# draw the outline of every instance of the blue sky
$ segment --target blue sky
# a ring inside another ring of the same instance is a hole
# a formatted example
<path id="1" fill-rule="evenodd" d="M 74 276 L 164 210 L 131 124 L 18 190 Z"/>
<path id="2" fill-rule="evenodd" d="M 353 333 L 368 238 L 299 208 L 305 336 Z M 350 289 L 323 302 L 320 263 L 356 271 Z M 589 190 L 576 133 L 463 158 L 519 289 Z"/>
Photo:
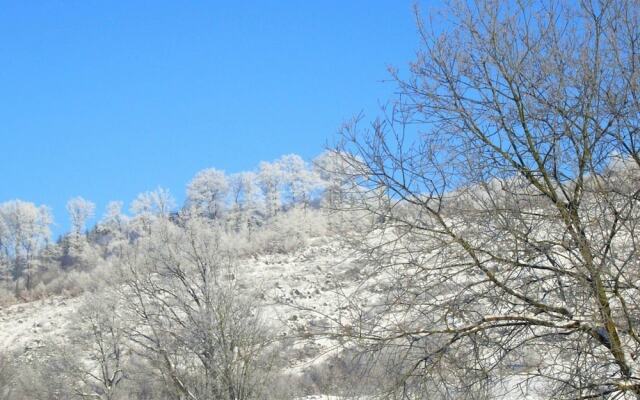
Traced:
<path id="1" fill-rule="evenodd" d="M 97 203 L 98 218 L 109 200 L 121 200 L 128 204 L 137 193 L 161 186 L 169 188 L 181 203 L 186 182 L 199 170 L 211 166 L 233 172 L 254 168 L 260 160 L 271 160 L 287 153 L 297 153 L 308 159 L 320 153 L 343 121 L 362 111 L 371 117 L 394 89 L 386 70 L 389 64 L 405 71 L 418 46 L 411 1 L 253 1 L 249 2 L 149 1 L 77 1 L 0 1 L 0 170 L 2 174 L 0 201 L 18 198 L 51 206 L 56 220 L 55 235 L 66 231 L 69 225 L 64 206 L 68 198 L 80 195 Z"/>

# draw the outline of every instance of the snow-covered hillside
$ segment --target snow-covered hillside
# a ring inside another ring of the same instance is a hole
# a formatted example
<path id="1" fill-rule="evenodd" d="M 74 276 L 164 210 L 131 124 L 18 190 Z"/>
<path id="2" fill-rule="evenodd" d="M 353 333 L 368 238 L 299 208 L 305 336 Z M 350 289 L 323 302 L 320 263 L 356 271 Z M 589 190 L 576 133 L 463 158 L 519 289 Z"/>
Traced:
<path id="1" fill-rule="evenodd" d="M 333 358 L 342 351 L 342 342 L 321 333 L 334 323 L 330 320 L 339 316 L 346 300 L 345 295 L 354 290 L 361 281 L 358 267 L 350 251 L 343 247 L 337 240 L 320 237 L 312 240 L 305 246 L 288 253 L 263 254 L 244 258 L 238 262 L 236 280 L 243 295 L 254 299 L 264 321 L 274 333 L 276 346 L 287 352 L 286 364 L 280 365 L 278 373 L 285 381 L 303 381 L 305 374 L 315 368 L 323 368 L 331 364 Z M 74 297 L 52 296 L 39 300 L 11 305 L 0 309 L 0 354 L 5 354 L 19 364 L 36 366 L 47 361 L 52 349 L 65 344 L 79 331 L 92 329 L 78 317 L 78 310 L 94 301 L 96 293 L 86 292 Z M 321 390 L 309 382 L 306 389 L 297 392 L 296 396 L 305 395 L 305 391 Z M 310 399 L 320 399 L 323 393 L 306 393 Z"/>

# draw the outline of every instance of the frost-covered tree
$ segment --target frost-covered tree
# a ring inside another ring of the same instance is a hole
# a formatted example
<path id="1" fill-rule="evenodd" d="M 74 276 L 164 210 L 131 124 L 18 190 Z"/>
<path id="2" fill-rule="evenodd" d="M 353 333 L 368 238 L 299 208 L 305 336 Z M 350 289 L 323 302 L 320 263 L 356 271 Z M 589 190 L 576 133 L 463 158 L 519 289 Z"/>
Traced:
<path id="1" fill-rule="evenodd" d="M 59 361 L 62 371 L 70 377 L 68 384 L 72 392 L 79 398 L 95 398 L 103 400 L 114 400 L 129 397 L 122 390 L 122 383 L 125 379 L 125 368 L 130 353 L 127 349 L 123 325 L 127 321 L 117 312 L 120 307 L 116 302 L 117 298 L 105 292 L 93 295 L 91 300 L 82 305 L 78 311 L 75 323 L 81 328 L 74 332 L 71 336 L 67 347 L 59 356 Z"/>
<path id="2" fill-rule="evenodd" d="M 71 199 L 67 202 L 66 207 L 70 217 L 72 228 L 71 233 L 77 237 L 81 235 L 85 228 L 86 221 L 94 216 L 95 208 L 95 204 L 92 202 L 81 197 L 76 197 Z"/>
<path id="3" fill-rule="evenodd" d="M 140 193 L 133 201 L 130 208 L 132 213 L 137 216 L 142 215 L 149 215 L 168 216 L 175 207 L 176 206 L 176 202 L 169 190 L 161 187 L 154 189 L 156 190 Z"/>
<path id="4" fill-rule="evenodd" d="M 257 185 L 257 175 L 253 172 L 249 171 L 235 174 L 230 177 L 229 182 L 231 201 L 233 205 L 233 210 L 236 216 L 236 229 L 240 230 L 255 224 L 254 218 L 257 218 L 257 214 L 261 206 L 261 200 L 259 196 L 259 188 Z"/>
<path id="5" fill-rule="evenodd" d="M 358 160 L 336 151 L 325 151 L 313 160 L 313 167 L 320 180 L 323 191 L 322 198 L 326 207 L 330 207 L 334 204 L 341 204 L 344 196 L 350 189 L 350 178 L 357 170 L 349 164 L 358 165 Z"/>
<path id="6" fill-rule="evenodd" d="M 152 221 L 158 217 L 162 218 L 167 217 L 176 206 L 176 202 L 168 189 L 159 187 L 155 190 L 141 193 L 136 197 L 131 204 L 130 209 L 134 216 L 134 222 L 140 222 L 144 231 L 149 232 Z"/>
<path id="7" fill-rule="evenodd" d="M 3 253 L 9 262 L 10 275 L 16 282 L 16 293 L 19 292 L 19 280 L 24 278 L 26 289 L 30 291 L 35 258 L 38 254 L 50 240 L 50 231 L 49 227 L 52 222 L 52 217 L 49 208 L 45 206 L 37 206 L 32 203 L 19 200 L 13 200 L 0 204 L 0 221 L 2 238 L 0 240 L 2 247 Z"/>
<path id="8" fill-rule="evenodd" d="M 321 187 L 321 181 L 315 170 L 312 169 L 299 155 L 293 154 L 283 155 L 278 161 L 280 168 L 285 188 L 285 192 L 291 205 L 295 205 L 299 204 L 305 207 L 309 206 L 313 196 Z"/>
<path id="9" fill-rule="evenodd" d="M 274 216 L 281 208 L 282 204 L 281 199 L 281 193 L 283 182 L 283 175 L 279 162 L 261 162 L 259 166 L 258 179 L 258 184 L 263 193 L 266 215 L 270 217 Z"/>
<path id="10" fill-rule="evenodd" d="M 226 197 L 229 190 L 229 183 L 223 171 L 212 168 L 199 171 L 187 186 L 187 205 L 195 211 L 198 215 L 213 219 L 220 217 L 224 211 Z"/>
<path id="11" fill-rule="evenodd" d="M 89 243 L 84 235 L 86 221 L 94 216 L 95 204 L 81 197 L 76 197 L 69 200 L 65 206 L 69 214 L 71 223 L 71 233 L 60 242 L 60 250 L 62 250 L 61 259 L 61 265 L 65 268 L 71 267 L 78 268 L 90 268 L 95 262 L 95 256 Z"/>
<path id="12" fill-rule="evenodd" d="M 124 228 L 124 223 L 126 223 L 126 217 L 122 211 L 123 205 L 123 201 L 110 201 L 106 207 L 105 213 L 99 223 L 100 226 L 107 228 L 111 230 L 115 230 L 122 231 Z"/>
<path id="13" fill-rule="evenodd" d="M 112 201 L 107 204 L 105 213 L 100 221 L 98 225 L 98 230 L 100 234 L 101 241 L 105 248 L 105 257 L 112 253 L 117 249 L 127 244 L 127 229 L 128 217 L 122 213 L 123 202 L 119 201 Z"/>
<path id="14" fill-rule="evenodd" d="M 126 282 L 120 288 L 124 306 L 132 323 L 126 333 L 136 353 L 148 359 L 156 368 L 175 398 L 196 400 L 213 399 L 244 400 L 264 398 L 261 390 L 268 375 L 270 365 L 264 358 L 269 339 L 257 307 L 252 300 L 240 294 L 234 266 L 234 259 L 221 240 L 221 233 L 204 219 L 194 217 L 186 221 L 186 226 L 180 227 L 165 219 L 147 236 L 142 238 L 122 262 Z"/>

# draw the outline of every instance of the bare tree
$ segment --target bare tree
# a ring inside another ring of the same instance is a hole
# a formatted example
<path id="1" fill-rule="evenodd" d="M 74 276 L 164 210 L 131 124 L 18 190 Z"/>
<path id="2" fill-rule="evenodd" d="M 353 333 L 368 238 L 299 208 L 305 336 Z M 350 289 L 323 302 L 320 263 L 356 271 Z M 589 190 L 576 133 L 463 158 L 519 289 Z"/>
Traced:
<path id="1" fill-rule="evenodd" d="M 113 400 L 126 397 L 124 392 L 120 390 L 125 376 L 125 367 L 127 360 L 127 344 L 122 320 L 116 309 L 120 308 L 114 296 L 104 293 L 91 296 L 78 312 L 78 319 L 77 324 L 80 329 L 73 333 L 69 346 L 59 351 L 58 361 L 67 375 L 70 389 L 74 396 L 83 399 L 94 399 Z"/>
<path id="2" fill-rule="evenodd" d="M 273 217 L 280 211 L 282 204 L 281 193 L 283 182 L 283 175 L 281 165 L 276 161 L 271 163 L 267 162 L 261 162 L 259 166 L 258 179 L 258 183 L 262 191 L 264 197 L 265 209 L 267 217 Z"/>
<path id="3" fill-rule="evenodd" d="M 261 200 L 259 197 L 259 189 L 256 182 L 257 178 L 254 172 L 249 171 L 235 174 L 230 177 L 230 191 L 234 224 L 235 230 L 240 231 L 247 229 L 254 229 L 257 224 L 258 213 L 261 207 Z"/>
<path id="4" fill-rule="evenodd" d="M 45 206 L 36 206 L 35 204 L 18 200 L 14 200 L 0 204 L 0 217 L 2 221 L 0 230 L 2 250 L 10 265 L 11 276 L 16 282 L 16 294 L 20 292 L 19 285 L 20 279 L 24 278 L 26 289 L 30 291 L 32 284 L 32 278 L 36 264 L 36 257 L 41 249 L 47 245 L 50 237 L 49 226 L 52 222 L 51 211 Z"/>
<path id="5" fill-rule="evenodd" d="M 513 2 L 473 0 L 456 2 L 441 15 L 432 14 L 429 24 L 417 14 L 422 46 L 407 78 L 393 70 L 401 95 L 370 128 L 362 129 L 359 118 L 346 126 L 337 154 L 351 169 L 351 186 L 336 207 L 367 212 L 373 218 L 357 220 L 362 236 L 355 238 L 371 275 L 369 289 L 384 288 L 364 306 L 353 300 L 350 324 L 340 332 L 386 357 L 399 372 L 387 395 L 405 398 L 460 397 L 479 386 L 493 386 L 488 395 L 498 397 L 497 383 L 503 383 L 503 392 L 527 390 L 555 398 L 640 398 L 639 273 L 640 173 L 639 95 L 640 73 L 640 8 L 637 1 L 583 1 L 578 4 L 547 1 Z"/>
<path id="6" fill-rule="evenodd" d="M 85 228 L 86 221 L 94 216 L 95 204 L 90 201 L 85 199 L 82 197 L 76 197 L 71 199 L 67 202 L 66 207 L 70 217 L 72 225 L 72 232 L 76 238 L 79 238 Z"/>
<path id="7" fill-rule="evenodd" d="M 151 235 L 140 240 L 137 247 L 123 262 L 127 273 L 123 293 L 124 298 L 128 299 L 131 324 L 127 336 L 134 343 L 133 349 L 154 365 L 171 391 L 180 399 L 222 399 L 237 400 L 258 398 L 269 368 L 263 356 L 269 343 L 265 328 L 253 302 L 239 294 L 232 255 L 225 251 L 218 232 L 206 221 L 195 218 L 186 222 L 184 227 L 179 227 L 167 220 L 158 221 Z"/>

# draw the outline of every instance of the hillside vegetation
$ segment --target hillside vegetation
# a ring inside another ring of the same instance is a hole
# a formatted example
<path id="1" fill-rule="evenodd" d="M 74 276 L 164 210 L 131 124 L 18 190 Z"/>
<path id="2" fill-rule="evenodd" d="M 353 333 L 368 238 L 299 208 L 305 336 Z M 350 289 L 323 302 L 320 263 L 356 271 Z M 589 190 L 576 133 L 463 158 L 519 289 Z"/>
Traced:
<path id="1" fill-rule="evenodd" d="M 399 91 L 373 122 L 358 117 L 343 125 L 338 143 L 309 164 L 294 154 L 260 164 L 256 170 L 228 176 L 215 168 L 200 171 L 187 186 L 187 203 L 178 206 L 166 189 L 140 193 L 126 215 L 115 201 L 95 227 L 85 228 L 96 207 L 81 196 L 67 203 L 73 229 L 54 243 L 49 240 L 50 213 L 46 207 L 18 200 L 0 204 L 0 263 L 2 274 L 0 326 L 0 397 L 6 399 L 225 399 L 229 400 L 325 398 L 336 399 L 640 399 L 640 67 L 640 4 L 635 1 L 602 0 L 565 3 L 552 2 L 461 1 L 450 4 L 443 15 L 416 13 L 421 45 L 407 75 L 391 70 Z"/>

